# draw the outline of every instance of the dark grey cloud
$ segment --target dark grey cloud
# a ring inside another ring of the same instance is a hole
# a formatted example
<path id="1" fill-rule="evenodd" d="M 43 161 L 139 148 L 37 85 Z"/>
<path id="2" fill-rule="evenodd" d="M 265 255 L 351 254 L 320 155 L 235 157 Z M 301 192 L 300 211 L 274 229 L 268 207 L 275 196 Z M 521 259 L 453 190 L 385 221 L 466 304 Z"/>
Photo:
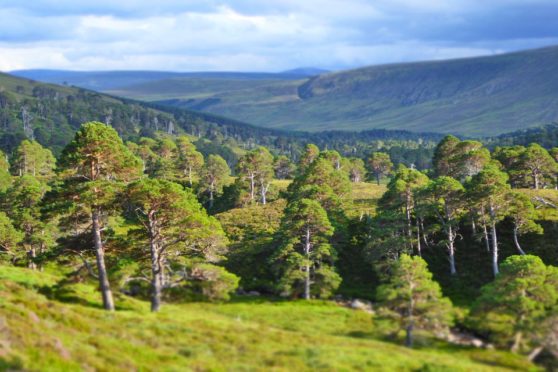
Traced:
<path id="1" fill-rule="evenodd" d="M 334 69 L 381 63 L 474 56 L 558 44 L 558 2 L 554 0 L 340 0 L 237 0 L 233 1 L 163 0 L 156 1 L 112 0 L 81 1 L 77 0 L 0 0 L 0 70 L 24 68 L 201 70 L 261 70 L 275 71 L 301 66 L 313 66 Z"/>

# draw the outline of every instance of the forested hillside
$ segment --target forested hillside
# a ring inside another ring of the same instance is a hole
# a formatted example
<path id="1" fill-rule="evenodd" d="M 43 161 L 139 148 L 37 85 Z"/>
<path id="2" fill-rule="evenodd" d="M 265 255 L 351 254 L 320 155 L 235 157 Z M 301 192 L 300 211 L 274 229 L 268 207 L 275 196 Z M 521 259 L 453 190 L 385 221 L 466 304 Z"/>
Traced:
<path id="1" fill-rule="evenodd" d="M 477 136 L 492 136 L 524 128 L 552 123 L 558 119 L 557 99 L 558 95 L 558 46 L 548 48 L 487 57 L 440 61 L 375 66 L 330 73 L 304 79 L 260 82 L 211 78 L 175 78 L 149 82 L 113 89 L 114 94 L 219 114 L 264 127 L 317 131 L 336 129 L 355 131 L 377 128 L 449 133 L 456 135 Z"/>
<path id="2" fill-rule="evenodd" d="M 547 150 L 535 143 L 524 146 L 497 147 L 491 152 L 479 142 L 447 136 L 436 145 L 431 169 L 422 171 L 400 164 L 396 166 L 388 153 L 373 151 L 363 157 L 346 157 L 308 143 L 296 161 L 260 146 L 242 152 L 232 170 L 223 156 L 200 153 L 195 136 L 160 132 L 124 142 L 115 129 L 99 121 L 82 124 L 58 157 L 35 140 L 22 140 L 10 155 L 0 154 L 0 287 L 1 367 L 38 370 L 45 367 L 74 368 L 136 368 L 141 361 L 150 366 L 223 368 L 223 361 L 242 369 L 265 365 L 285 369 L 347 368 L 432 369 L 479 370 L 516 369 L 555 368 L 558 351 L 558 256 L 555 246 L 558 215 L 558 148 Z M 409 357 L 401 347 L 418 348 Z"/>
<path id="3" fill-rule="evenodd" d="M 210 114 L 131 101 L 77 88 L 40 83 L 0 73 L 0 149 L 10 153 L 21 139 L 35 139 L 58 154 L 69 141 L 81 123 L 92 120 L 108 123 L 125 139 L 137 139 L 143 136 L 152 136 L 158 131 L 174 134 L 189 134 L 198 138 L 197 145 L 204 154 L 215 153 L 222 155 L 232 167 L 242 152 L 259 145 L 264 145 L 277 153 L 286 155 L 295 160 L 299 156 L 305 144 L 310 142 L 336 150 L 343 154 L 364 156 L 368 152 L 382 149 L 390 152 L 397 162 L 414 163 L 420 168 L 427 168 L 434 144 L 442 137 L 438 134 L 426 133 L 417 134 L 403 131 L 377 130 L 359 133 L 341 132 L 328 132 L 312 134 L 260 128 L 251 125 Z"/>

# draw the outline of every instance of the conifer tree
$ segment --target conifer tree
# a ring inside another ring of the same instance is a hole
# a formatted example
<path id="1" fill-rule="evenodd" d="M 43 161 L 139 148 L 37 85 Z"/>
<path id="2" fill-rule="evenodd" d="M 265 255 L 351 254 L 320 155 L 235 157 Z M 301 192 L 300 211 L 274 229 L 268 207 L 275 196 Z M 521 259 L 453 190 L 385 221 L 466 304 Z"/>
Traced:
<path id="1" fill-rule="evenodd" d="M 319 149 L 316 145 L 312 144 L 307 144 L 305 147 L 303 152 L 298 163 L 298 170 L 299 174 L 303 174 L 306 170 L 314 161 L 318 157 L 320 153 Z"/>
<path id="2" fill-rule="evenodd" d="M 102 238 L 102 218 L 103 212 L 114 207 L 115 203 L 115 195 L 119 188 L 119 181 L 125 182 L 141 177 L 141 161 L 133 155 L 129 149 L 125 146 L 115 130 L 109 126 L 99 122 L 89 122 L 84 124 L 76 134 L 74 140 L 64 149 L 61 160 L 61 164 L 64 170 L 63 175 L 66 179 L 66 187 L 73 190 L 74 198 L 89 209 L 91 221 L 91 232 L 93 236 L 100 290 L 102 294 L 104 309 L 109 310 L 114 310 L 114 304 L 105 262 L 105 251 Z"/>
<path id="3" fill-rule="evenodd" d="M 201 171 L 200 185 L 203 192 L 207 193 L 209 197 L 209 208 L 213 207 L 215 195 L 222 191 L 224 181 L 230 176 L 230 168 L 224 159 L 218 155 L 210 154 Z"/>
<path id="4" fill-rule="evenodd" d="M 467 184 L 468 199 L 477 206 L 476 210 L 479 211 L 481 222 L 484 227 L 490 226 L 491 245 L 493 274 L 496 276 L 499 271 L 498 264 L 499 250 L 496 225 L 509 213 L 509 197 L 510 187 L 508 183 L 508 175 L 500 170 L 496 164 L 490 162 L 483 170 L 473 177 L 471 181 Z"/>
<path id="5" fill-rule="evenodd" d="M 434 281 L 425 261 L 421 257 L 403 254 L 393 265 L 391 276 L 387 283 L 378 287 L 377 298 L 383 308 L 387 310 L 385 315 L 397 323 L 399 330 L 405 330 L 406 334 L 405 346 L 413 347 L 415 329 L 441 332 L 442 330 L 447 332 L 452 320 L 452 306 L 450 301 L 442 296 L 440 286 Z"/>
<path id="6" fill-rule="evenodd" d="M 551 266 L 546 266 L 539 257 L 530 255 L 509 256 L 501 265 L 501 272 L 494 281 L 484 286 L 481 290 L 481 295 L 473 306 L 471 320 L 477 329 L 488 334 L 493 341 L 500 345 L 509 347 L 512 351 L 529 353 L 536 348 L 541 340 L 540 335 L 546 333 L 546 321 L 553 317 L 558 309 L 558 268 Z"/>
<path id="7" fill-rule="evenodd" d="M 45 148 L 35 141 L 23 140 L 15 151 L 12 163 L 14 174 L 21 176 L 25 174 L 29 174 L 36 177 L 45 178 L 53 177 L 56 164 L 56 160 L 50 150 Z"/>
<path id="8" fill-rule="evenodd" d="M 519 235 L 527 233 L 532 233 L 543 234 L 543 227 L 535 222 L 536 216 L 536 212 L 533 204 L 530 200 L 528 196 L 523 193 L 517 192 L 513 192 L 509 194 L 509 216 L 513 223 L 513 237 L 514 243 L 518 251 L 521 255 L 525 255 L 524 251 L 521 247 L 519 241 Z"/>
<path id="9" fill-rule="evenodd" d="M 393 168 L 393 164 L 391 161 L 390 157 L 387 153 L 379 152 L 374 152 L 367 158 L 367 163 L 372 173 L 375 177 L 378 185 L 380 184 L 380 179 L 390 173 Z"/>
<path id="10" fill-rule="evenodd" d="M 200 171 L 204 163 L 204 158 L 202 154 L 197 151 L 196 147 L 187 136 L 181 136 L 176 139 L 177 144 L 179 161 L 178 168 L 187 176 L 188 181 L 191 188 L 193 184 L 193 178 L 194 174 L 199 174 Z"/>
<path id="11" fill-rule="evenodd" d="M 313 295 L 322 298 L 328 297 L 338 286 L 341 280 L 332 265 L 335 259 L 335 253 L 329 241 L 333 233 L 333 229 L 325 211 L 318 202 L 307 199 L 300 199 L 289 204 L 286 209 L 277 239 L 279 246 L 272 260 L 279 274 L 279 286 L 283 294 L 294 296 L 302 295 L 303 299 L 310 299 Z"/>
<path id="12" fill-rule="evenodd" d="M 457 274 L 455 263 L 455 240 L 458 236 L 459 220 L 464 212 L 464 201 L 465 190 L 461 183 L 451 177 L 446 176 L 442 176 L 433 180 L 428 184 L 423 193 L 423 197 L 427 199 L 428 209 L 438 221 L 446 236 L 445 244 L 448 250 L 451 276 Z"/>
<path id="13" fill-rule="evenodd" d="M 129 185 L 127 193 L 131 208 L 135 213 L 142 226 L 136 230 L 142 240 L 146 241 L 149 246 L 151 265 L 151 311 L 158 311 L 161 305 L 162 290 L 165 285 L 164 267 L 168 256 L 185 256 L 194 252 L 206 259 L 220 257 L 224 251 L 225 243 L 224 234 L 219 224 L 213 217 L 209 217 L 191 192 L 185 190 L 178 184 L 164 180 L 148 179 L 142 179 Z M 205 240 L 203 244 L 200 240 Z"/>

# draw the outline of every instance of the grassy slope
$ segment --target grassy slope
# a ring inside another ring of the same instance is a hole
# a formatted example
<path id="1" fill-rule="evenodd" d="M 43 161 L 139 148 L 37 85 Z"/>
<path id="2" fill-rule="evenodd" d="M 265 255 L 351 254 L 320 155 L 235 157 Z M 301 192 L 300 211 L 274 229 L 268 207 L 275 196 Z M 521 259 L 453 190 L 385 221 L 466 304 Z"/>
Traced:
<path id="1" fill-rule="evenodd" d="M 315 79 L 270 82 L 263 84 L 241 80 L 220 84 L 216 81 L 200 85 L 200 81 L 184 79 L 148 83 L 118 90 L 117 94 L 142 99 L 180 99 L 168 103 L 211 112 L 263 126 L 290 129 L 320 130 L 333 129 L 359 130 L 375 128 L 402 129 L 482 136 L 493 135 L 552 122 L 558 119 L 557 97 L 558 87 L 558 47 L 489 57 L 431 62 L 376 66 L 322 75 Z"/>
<path id="2" fill-rule="evenodd" d="M 32 272 L 27 269 L 0 267 L 0 369 L 17 369 L 51 371 L 72 370 L 209 370 L 308 370 L 312 369 L 335 370 L 431 370 L 474 371 L 534 368 L 519 358 L 505 353 L 452 347 L 441 344 L 423 346 L 418 350 L 409 350 L 391 343 L 383 342 L 376 338 L 377 327 L 367 313 L 347 309 L 325 302 L 272 302 L 265 300 L 240 301 L 224 304 L 193 303 L 177 305 L 166 305 L 160 314 L 150 314 L 146 303 L 118 296 L 117 302 L 122 307 L 113 315 L 99 309 L 98 294 L 88 284 L 72 284 L 62 290 L 56 287 L 58 277 L 45 273 Z M 66 301 L 60 301 L 58 294 L 65 292 Z"/>

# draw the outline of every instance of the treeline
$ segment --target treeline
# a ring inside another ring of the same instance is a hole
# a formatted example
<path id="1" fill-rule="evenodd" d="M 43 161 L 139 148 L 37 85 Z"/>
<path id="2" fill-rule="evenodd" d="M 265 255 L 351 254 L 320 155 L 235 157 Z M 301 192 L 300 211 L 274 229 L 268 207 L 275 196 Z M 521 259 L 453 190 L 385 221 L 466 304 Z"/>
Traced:
<path id="1" fill-rule="evenodd" d="M 447 335 L 452 325 L 475 333 L 504 348 L 528 355 L 532 360 L 543 352 L 557 354 L 558 271 L 520 245 L 523 235 L 544 233 L 532 200 L 520 187 L 555 189 L 558 172 L 557 150 L 548 151 L 536 144 L 497 148 L 491 153 L 479 142 L 447 136 L 435 147 L 432 169 L 423 171 L 400 164 L 396 167 L 388 154 L 374 151 L 363 158 L 342 156 L 339 152 L 307 144 L 295 162 L 262 146 L 241 153 L 233 170 L 219 154 L 203 155 L 192 140 L 196 137 L 163 135 L 124 142 L 113 128 L 97 121 L 83 124 L 57 159 L 36 141 L 23 140 L 10 156 L 0 155 L 0 244 L 3 262 L 35 269 L 64 271 L 71 280 L 96 280 L 107 311 L 117 308 L 112 290 L 150 300 L 152 311 L 158 311 L 163 301 L 197 299 L 224 301 L 236 292 L 254 291 L 286 298 L 327 299 L 339 294 L 367 297 L 371 288 L 378 307 L 377 316 L 390 320 L 392 334 L 404 331 L 407 346 L 413 346 L 416 330 L 429 331 L 438 336 Z M 466 298 L 467 315 L 452 304 L 431 272 L 440 267 L 433 258 L 443 256 L 443 268 L 456 286 L 470 285 L 469 275 L 483 276 L 478 267 L 465 267 L 456 254 L 459 240 L 468 242 L 470 254 L 490 262 L 492 279 L 484 282 L 477 296 Z M 374 214 L 351 214 L 354 185 L 368 179 L 381 184 L 389 176 L 389 182 Z M 517 255 L 501 254 L 501 233 L 510 227 Z"/>
<path id="2" fill-rule="evenodd" d="M 236 164 L 239 152 L 265 146 L 275 153 L 288 156 L 291 160 L 296 161 L 307 143 L 315 143 L 322 148 L 334 149 L 345 156 L 363 157 L 370 152 L 381 150 L 388 151 L 396 163 L 414 164 L 421 169 L 429 167 L 433 147 L 440 138 L 437 134 L 419 134 L 403 131 L 374 130 L 356 133 L 344 132 L 304 133 L 261 128 L 219 116 L 113 97 L 83 89 L 57 86 L 12 78 L 15 82 L 4 82 L 5 76 L 0 75 L 0 149 L 10 154 L 22 139 L 35 140 L 58 155 L 84 121 L 98 121 L 113 126 L 123 139 L 137 141 L 142 137 L 153 137 L 159 132 L 170 134 L 187 134 L 197 138 L 197 146 L 204 154 L 217 153 L 226 158 L 231 167 Z"/>

